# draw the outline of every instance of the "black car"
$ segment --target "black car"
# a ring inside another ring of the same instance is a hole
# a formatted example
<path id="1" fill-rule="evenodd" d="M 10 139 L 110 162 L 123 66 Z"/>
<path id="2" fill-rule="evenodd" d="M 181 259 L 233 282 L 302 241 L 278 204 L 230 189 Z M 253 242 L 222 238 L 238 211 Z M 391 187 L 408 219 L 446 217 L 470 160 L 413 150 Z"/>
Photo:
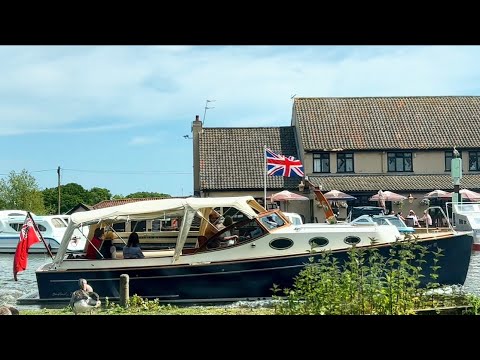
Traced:
<path id="1" fill-rule="evenodd" d="M 357 218 L 362 215 L 384 215 L 384 210 L 382 207 L 368 206 L 359 206 L 357 207 L 352 207 L 350 212 L 347 218 L 348 223 L 349 222 L 356 219 Z"/>

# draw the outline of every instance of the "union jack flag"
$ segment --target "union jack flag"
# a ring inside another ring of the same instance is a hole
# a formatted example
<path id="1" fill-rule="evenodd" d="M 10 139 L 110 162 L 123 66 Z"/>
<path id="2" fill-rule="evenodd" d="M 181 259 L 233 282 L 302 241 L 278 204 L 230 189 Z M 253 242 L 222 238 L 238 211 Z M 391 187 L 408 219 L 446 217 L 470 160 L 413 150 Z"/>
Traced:
<path id="1" fill-rule="evenodd" d="M 300 160 L 296 160 L 293 156 L 288 156 L 288 157 L 274 153 L 271 149 L 265 148 L 267 164 L 267 175 L 272 176 L 297 177 L 303 177 L 304 173 L 303 166 Z"/>

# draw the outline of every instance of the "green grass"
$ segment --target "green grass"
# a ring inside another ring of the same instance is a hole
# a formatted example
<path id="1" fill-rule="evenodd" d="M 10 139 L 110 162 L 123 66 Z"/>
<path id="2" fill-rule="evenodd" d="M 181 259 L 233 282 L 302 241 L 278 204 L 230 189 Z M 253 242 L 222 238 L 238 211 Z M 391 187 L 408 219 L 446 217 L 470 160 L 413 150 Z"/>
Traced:
<path id="1" fill-rule="evenodd" d="M 92 315 L 274 315 L 274 309 L 268 308 L 249 308 L 243 307 L 229 308 L 213 306 L 201 307 L 199 306 L 185 307 L 164 306 L 157 309 L 145 309 L 131 308 L 123 309 L 119 308 L 114 310 L 112 309 L 100 308 L 94 311 Z M 67 307 L 63 309 L 49 309 L 27 310 L 21 310 L 21 315 L 74 315 L 73 311 Z"/>

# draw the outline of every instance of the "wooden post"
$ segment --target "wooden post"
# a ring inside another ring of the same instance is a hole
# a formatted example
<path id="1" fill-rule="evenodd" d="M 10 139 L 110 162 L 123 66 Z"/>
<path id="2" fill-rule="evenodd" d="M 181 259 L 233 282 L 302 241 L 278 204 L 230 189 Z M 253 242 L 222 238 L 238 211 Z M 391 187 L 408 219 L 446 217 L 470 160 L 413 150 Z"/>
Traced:
<path id="1" fill-rule="evenodd" d="M 124 307 L 124 308 L 128 307 L 129 299 L 129 275 L 127 274 L 124 274 L 120 275 L 120 292 L 119 290 L 120 296 L 120 306 Z"/>

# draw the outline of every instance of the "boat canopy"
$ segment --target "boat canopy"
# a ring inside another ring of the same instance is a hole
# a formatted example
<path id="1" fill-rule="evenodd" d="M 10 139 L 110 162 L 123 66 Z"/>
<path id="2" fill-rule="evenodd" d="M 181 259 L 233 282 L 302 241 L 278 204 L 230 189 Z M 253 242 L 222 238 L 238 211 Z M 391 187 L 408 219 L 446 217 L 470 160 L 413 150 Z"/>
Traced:
<path id="1" fill-rule="evenodd" d="M 198 198 L 177 198 L 139 201 L 122 205 L 109 207 L 101 209 L 75 213 L 71 215 L 70 221 L 74 224 L 82 224 L 95 223 L 101 221 L 120 221 L 153 219 L 165 215 L 163 213 L 183 215 L 187 208 L 196 211 L 204 208 L 227 207 L 234 207 L 241 211 L 248 216 L 253 218 L 256 214 L 250 203 L 256 202 L 252 196 L 243 196 L 241 197 Z"/>
<path id="2" fill-rule="evenodd" d="M 72 234 L 75 228 L 81 224 L 86 225 L 105 222 L 118 222 L 125 221 L 155 219 L 163 216 L 166 214 L 171 215 L 183 216 L 183 219 L 177 240 L 174 258 L 178 258 L 187 236 L 194 217 L 196 213 L 205 208 L 232 207 L 240 211 L 250 219 L 256 217 L 258 213 L 266 210 L 251 196 L 240 196 L 236 197 L 200 198 L 191 197 L 189 198 L 172 198 L 156 200 L 149 200 L 141 201 L 89 211 L 75 213 L 71 215 L 69 223 L 53 263 L 58 263 L 62 261 Z"/>

